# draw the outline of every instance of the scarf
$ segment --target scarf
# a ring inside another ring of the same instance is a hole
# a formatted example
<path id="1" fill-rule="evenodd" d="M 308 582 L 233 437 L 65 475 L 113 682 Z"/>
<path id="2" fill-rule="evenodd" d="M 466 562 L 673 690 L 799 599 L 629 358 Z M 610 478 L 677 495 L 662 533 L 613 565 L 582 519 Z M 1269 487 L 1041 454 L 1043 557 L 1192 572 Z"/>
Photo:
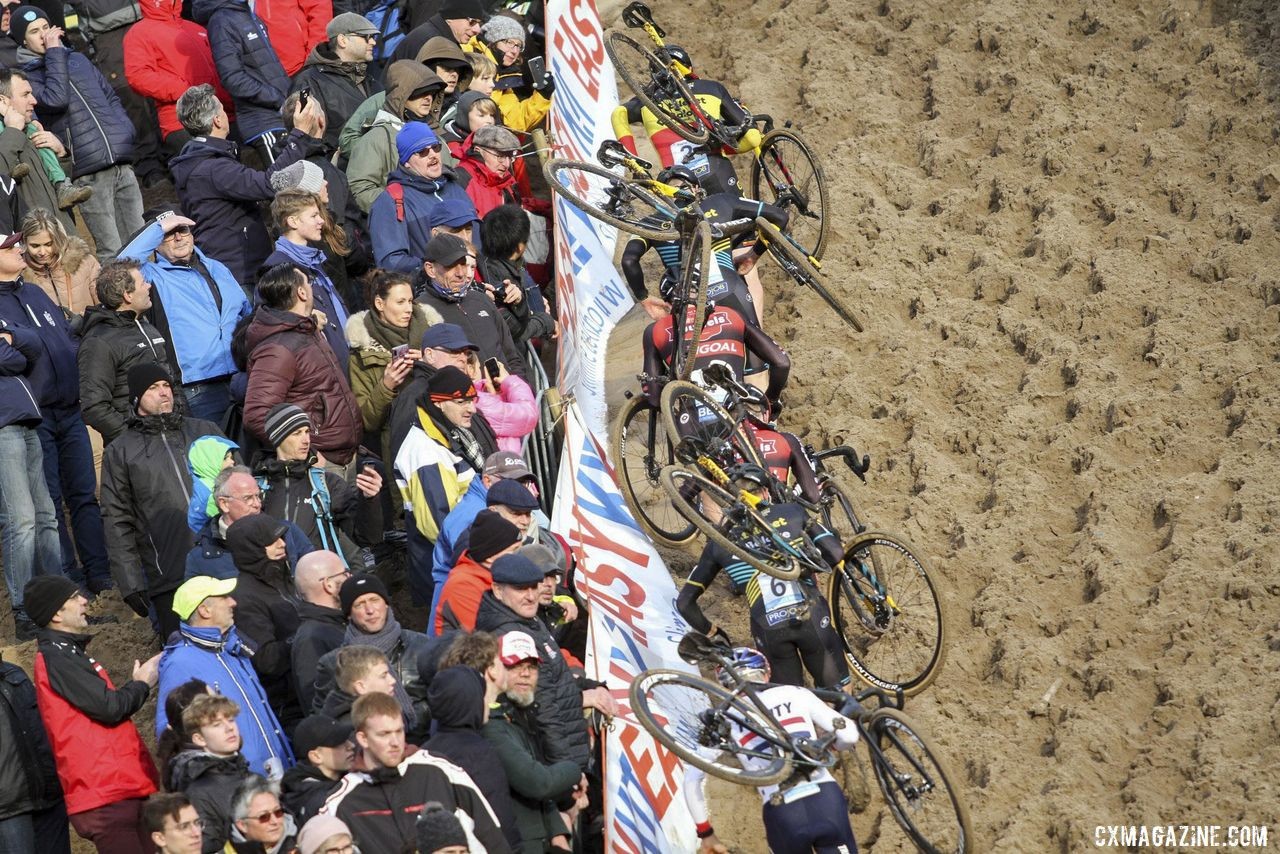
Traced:
<path id="1" fill-rule="evenodd" d="M 420 404 L 424 407 L 436 426 L 450 442 L 450 449 L 455 451 L 477 472 L 483 472 L 485 459 L 487 455 L 473 431 L 453 424 L 425 394 L 420 400 Z M 473 426 L 479 414 L 478 410 L 473 417 Z"/>
<path id="2" fill-rule="evenodd" d="M 387 657 L 389 663 L 392 663 L 392 654 L 401 641 L 401 626 L 388 608 L 387 618 L 382 630 L 376 633 L 367 633 L 357 627 L 354 622 L 349 622 L 345 630 L 343 646 L 358 645 L 366 645 L 375 647 Z M 405 719 L 406 729 L 412 730 L 417 725 L 417 716 L 412 703 L 404 687 L 404 680 L 400 673 L 396 673 L 396 683 L 393 690 L 393 694 L 400 705 Z"/>
<path id="3" fill-rule="evenodd" d="M 393 327 L 384 321 L 375 309 L 371 308 L 366 311 L 365 322 L 365 328 L 373 339 L 387 350 L 391 352 L 395 347 L 410 343 L 410 330 L 414 318 L 411 317 L 410 326 L 402 328 Z"/>

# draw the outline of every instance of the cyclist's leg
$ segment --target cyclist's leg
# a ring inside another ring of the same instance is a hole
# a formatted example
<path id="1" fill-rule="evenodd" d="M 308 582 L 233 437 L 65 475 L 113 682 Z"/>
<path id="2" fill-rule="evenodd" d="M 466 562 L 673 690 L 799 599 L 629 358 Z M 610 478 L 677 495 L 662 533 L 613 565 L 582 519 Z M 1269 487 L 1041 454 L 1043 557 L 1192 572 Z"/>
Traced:
<path id="1" fill-rule="evenodd" d="M 856 854 L 857 846 L 848 818 L 848 804 L 836 782 L 826 782 L 817 786 L 814 793 L 791 802 L 778 805 L 766 803 L 761 813 L 771 854 Z"/>
<path id="2" fill-rule="evenodd" d="M 774 684 L 782 684 L 804 686 L 804 673 L 798 649 L 792 637 L 794 631 L 785 626 L 769 627 L 765 624 L 762 613 L 757 613 L 760 609 L 758 605 L 753 605 L 751 613 L 751 630 L 757 649 L 764 654 L 769 662 L 771 671 L 770 682 Z"/>
<path id="3" fill-rule="evenodd" d="M 833 626 L 828 603 L 815 588 L 807 591 L 809 601 L 810 617 L 798 639 L 797 645 L 805 667 L 812 678 L 815 686 L 829 688 L 842 688 L 848 683 L 850 676 L 841 638 Z"/>

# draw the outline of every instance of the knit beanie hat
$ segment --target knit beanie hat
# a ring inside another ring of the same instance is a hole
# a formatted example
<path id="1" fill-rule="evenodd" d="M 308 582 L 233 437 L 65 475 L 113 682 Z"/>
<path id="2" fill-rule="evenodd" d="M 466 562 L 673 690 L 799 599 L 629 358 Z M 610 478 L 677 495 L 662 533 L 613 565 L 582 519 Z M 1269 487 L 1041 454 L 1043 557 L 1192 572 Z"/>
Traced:
<path id="1" fill-rule="evenodd" d="M 428 124 L 418 121 L 408 121 L 397 134 L 396 141 L 399 165 L 406 163 L 411 156 L 428 147 L 440 144 L 440 140 Z"/>
<path id="2" fill-rule="evenodd" d="M 484 7 L 480 0 L 444 0 L 438 13 L 446 20 L 453 19 L 483 19 L 485 15 Z"/>
<path id="3" fill-rule="evenodd" d="M 266 417 L 264 425 L 265 437 L 273 449 L 278 448 L 283 441 L 295 431 L 304 426 L 310 428 L 311 424 L 308 415 L 296 405 L 287 403 L 280 403 L 271 408 Z"/>
<path id="4" fill-rule="evenodd" d="M 472 559 L 479 563 L 483 563 L 508 548 L 521 542 L 522 534 L 516 526 L 494 511 L 484 510 L 477 515 L 471 527 L 467 550 Z"/>
<path id="5" fill-rule="evenodd" d="M 271 175 L 270 182 L 272 189 L 278 193 L 285 190 L 296 190 L 316 194 L 320 193 L 326 180 L 322 168 L 306 160 L 299 160 L 280 170 Z"/>
<path id="6" fill-rule="evenodd" d="M 425 804 L 417 822 L 417 831 L 418 851 L 431 854 L 450 846 L 468 846 L 467 836 L 458 817 L 445 809 L 440 802 L 430 801 Z"/>
<path id="7" fill-rule="evenodd" d="M 438 369 L 428 381 L 427 389 L 430 401 L 434 403 L 450 400 L 469 399 L 477 397 L 473 381 L 468 375 L 456 367 L 450 365 Z"/>
<path id="8" fill-rule="evenodd" d="M 305 823 L 299 833 L 296 841 L 298 846 L 299 854 L 319 854 L 322 845 L 334 837 L 343 834 L 351 836 L 348 826 L 342 821 L 334 816 L 328 815 L 315 815 Z"/>
<path id="9" fill-rule="evenodd" d="M 9 33 L 13 41 L 19 46 L 23 46 L 25 39 L 25 34 L 29 26 L 37 20 L 42 19 L 49 21 L 48 15 L 41 9 L 32 5 L 22 5 L 12 10 L 10 24 Z"/>
<path id="10" fill-rule="evenodd" d="M 166 369 L 157 362 L 151 361 L 137 364 L 127 372 L 127 382 L 131 408 L 136 413 L 140 398 L 155 383 L 163 380 L 172 383 L 172 378 Z"/>
<path id="11" fill-rule="evenodd" d="M 514 19 L 505 15 L 494 15 L 482 27 L 481 34 L 483 41 L 490 45 L 505 39 L 512 39 L 524 44 L 526 40 L 526 36 L 523 27 Z"/>
<path id="12" fill-rule="evenodd" d="M 24 608 L 29 618 L 39 627 L 45 627 L 70 598 L 79 593 L 79 588 L 74 582 L 62 575 L 42 575 L 34 578 L 25 585 L 23 592 Z"/>
<path id="13" fill-rule="evenodd" d="M 352 576 L 345 581 L 339 591 L 339 597 L 343 615 L 349 618 L 354 602 L 363 595 L 369 593 L 377 593 L 390 606 L 390 596 L 385 585 L 379 577 L 371 573 L 362 573 Z"/>

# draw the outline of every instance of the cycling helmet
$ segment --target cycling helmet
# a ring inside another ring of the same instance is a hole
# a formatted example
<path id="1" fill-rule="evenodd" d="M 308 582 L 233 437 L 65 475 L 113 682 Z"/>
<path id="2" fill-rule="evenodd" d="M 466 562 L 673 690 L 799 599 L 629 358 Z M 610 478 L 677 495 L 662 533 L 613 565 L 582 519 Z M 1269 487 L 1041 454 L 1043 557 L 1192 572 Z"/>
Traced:
<path id="1" fill-rule="evenodd" d="M 771 478 L 768 472 L 761 467 L 752 463 L 742 463 L 725 470 L 731 482 L 736 483 L 744 480 L 755 484 L 760 488 L 768 488 Z"/>
<path id="2" fill-rule="evenodd" d="M 760 651 L 750 647 L 740 646 L 733 649 L 729 658 L 729 663 L 740 677 L 749 681 L 767 681 L 770 669 L 767 659 Z M 717 667 L 717 678 L 724 687 L 731 688 L 737 683 L 724 666 Z"/>
<path id="3" fill-rule="evenodd" d="M 665 168 L 658 173 L 657 180 L 663 183 L 669 183 L 673 179 L 684 181 L 690 187 L 695 189 L 699 187 L 699 180 L 693 171 L 685 166 L 676 164 Z"/>
<path id="4" fill-rule="evenodd" d="M 687 51 L 682 46 L 667 43 L 665 46 L 665 51 L 670 58 L 683 66 L 682 73 L 686 74 L 692 70 L 692 61 Z"/>

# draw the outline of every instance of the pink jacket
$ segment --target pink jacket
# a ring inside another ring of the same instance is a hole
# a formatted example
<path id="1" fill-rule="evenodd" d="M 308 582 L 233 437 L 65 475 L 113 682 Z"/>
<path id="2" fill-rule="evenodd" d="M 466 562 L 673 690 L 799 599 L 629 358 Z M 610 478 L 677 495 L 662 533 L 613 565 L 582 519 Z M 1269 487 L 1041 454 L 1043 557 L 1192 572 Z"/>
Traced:
<path id="1" fill-rule="evenodd" d="M 477 408 L 484 416 L 494 433 L 500 450 L 513 453 L 521 453 L 523 438 L 532 432 L 539 420 L 539 409 L 530 386 L 520 377 L 509 374 L 497 393 L 487 391 L 477 383 L 478 397 Z"/>

